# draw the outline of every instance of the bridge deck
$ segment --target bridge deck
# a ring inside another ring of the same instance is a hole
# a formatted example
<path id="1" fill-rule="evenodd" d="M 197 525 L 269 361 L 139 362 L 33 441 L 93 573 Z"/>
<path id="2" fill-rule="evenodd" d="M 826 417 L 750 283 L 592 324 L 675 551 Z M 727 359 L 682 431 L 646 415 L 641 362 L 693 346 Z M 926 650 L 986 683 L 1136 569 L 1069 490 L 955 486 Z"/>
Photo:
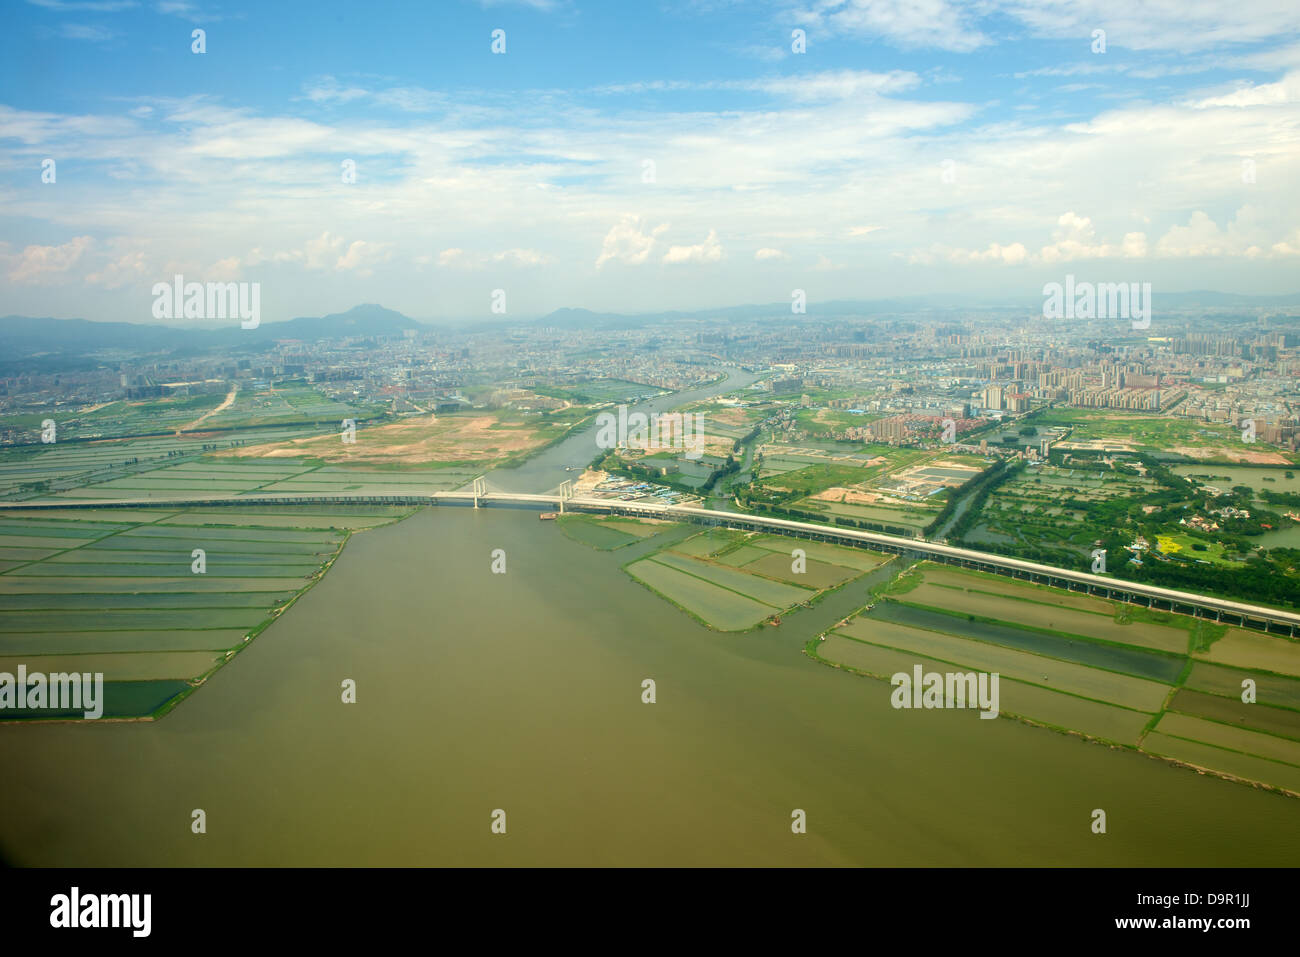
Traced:
<path id="1" fill-rule="evenodd" d="M 441 503 L 534 505 L 593 512 L 719 524 L 747 530 L 766 531 L 929 559 L 1004 574 L 1052 586 L 1142 603 L 1150 607 L 1205 617 L 1211 613 L 1216 620 L 1293 636 L 1300 627 L 1300 614 L 1073 570 L 923 540 L 756 515 L 725 512 L 689 506 L 540 494 L 461 491 L 447 491 L 418 495 L 378 496 L 374 495 L 278 494 L 261 493 L 255 496 L 213 496 L 177 499 L 49 500 L 34 502 L 0 502 L 0 511 L 111 508 L 361 504 L 372 505 L 436 505 Z"/>

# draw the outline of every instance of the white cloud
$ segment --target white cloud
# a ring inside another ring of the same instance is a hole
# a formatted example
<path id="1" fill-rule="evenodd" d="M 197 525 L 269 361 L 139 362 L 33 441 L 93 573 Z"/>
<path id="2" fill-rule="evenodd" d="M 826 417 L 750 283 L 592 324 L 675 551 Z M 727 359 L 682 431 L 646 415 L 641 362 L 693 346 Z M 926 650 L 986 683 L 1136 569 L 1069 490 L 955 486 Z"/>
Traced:
<path id="1" fill-rule="evenodd" d="M 895 70 L 885 73 L 868 70 L 842 69 L 825 71 L 729 80 L 655 80 L 603 85 L 591 88 L 588 92 L 604 95 L 639 95 L 652 92 L 740 91 L 762 93 L 770 96 L 805 102 L 831 101 L 902 92 L 921 85 L 921 77 L 913 71 Z"/>
<path id="2" fill-rule="evenodd" d="M 609 230 L 602 242 L 602 249 L 595 263 L 596 268 L 601 268 L 606 262 L 616 261 L 631 265 L 639 265 L 645 263 L 649 257 L 659 235 L 670 227 L 667 223 L 657 226 L 648 233 L 644 231 L 640 216 L 626 215 Z"/>
<path id="3" fill-rule="evenodd" d="M 6 274 L 12 283 L 40 283 L 69 271 L 94 244 L 93 237 L 83 235 L 57 246 L 28 245 L 19 254 L 3 256 L 6 263 Z"/>
<path id="4" fill-rule="evenodd" d="M 972 18 L 960 5 L 943 0 L 830 0 L 821 4 L 819 13 L 824 22 L 837 32 L 882 38 L 903 49 L 934 48 L 956 52 L 969 52 L 987 44 L 989 40 L 973 23 Z"/>
<path id="5" fill-rule="evenodd" d="M 1195 109 L 1204 109 L 1218 107 L 1240 108 L 1258 106 L 1272 106 L 1300 102 L 1300 71 L 1287 74 L 1280 82 L 1243 86 L 1230 93 L 1206 98 L 1191 104 Z"/>
<path id="6" fill-rule="evenodd" d="M 1053 243 L 1043 246 L 1037 254 L 1030 254 L 1021 242 L 1003 245 L 993 241 L 984 251 L 949 247 L 938 244 L 908 253 L 907 260 L 912 264 L 930 265 L 943 260 L 955 263 L 999 262 L 1010 265 L 1025 263 L 1051 264 L 1081 260 L 1219 258 L 1273 259 L 1300 254 L 1300 229 L 1294 229 L 1281 238 L 1272 238 L 1260 210 L 1251 206 L 1243 206 L 1226 228 L 1221 228 L 1203 211 L 1192 212 L 1186 225 L 1172 225 L 1151 249 L 1145 232 L 1126 232 L 1119 244 L 1097 240 L 1091 219 L 1068 212 L 1059 217 Z"/>
<path id="7" fill-rule="evenodd" d="M 1273 255 L 1280 257 L 1300 256 L 1300 228 L 1296 228 L 1286 239 L 1273 244 L 1270 248 Z"/>
<path id="8" fill-rule="evenodd" d="M 239 280 L 242 274 L 241 262 L 238 257 L 228 257 L 218 261 L 204 271 L 204 282 L 225 282 Z"/>
<path id="9" fill-rule="evenodd" d="M 469 260 L 466 258 L 462 249 L 453 247 L 441 251 L 438 256 L 437 261 L 437 266 L 444 267 L 472 268 Z"/>
<path id="10" fill-rule="evenodd" d="M 1300 6 L 1292 0 L 1252 0 L 1248 4 L 1231 0 L 1167 0 L 1136 2 L 1132 0 L 993 0 L 986 9 L 1016 17 L 1037 36 L 1078 39 L 1083 50 L 1088 50 L 1092 29 L 1105 29 L 1108 46 L 1142 50 L 1200 51 L 1235 44 L 1254 43 L 1294 33 L 1300 28 Z"/>
<path id="11" fill-rule="evenodd" d="M 534 266 L 543 265 L 553 260 L 534 249 L 516 248 L 497 253 L 491 257 L 493 262 L 502 262 L 517 266 Z"/>
<path id="12" fill-rule="evenodd" d="M 373 266 L 389 261 L 391 257 L 391 244 L 369 242 L 358 240 L 351 243 L 335 264 L 337 270 L 354 270 L 361 278 L 373 275 Z"/>
<path id="13" fill-rule="evenodd" d="M 746 89 L 808 102 L 845 99 L 880 94 L 901 92 L 920 85 L 920 78 L 915 72 L 898 70 L 882 73 L 865 70 L 841 70 L 767 78 L 750 81 L 732 81 L 706 85 L 719 88 Z"/>
<path id="14" fill-rule="evenodd" d="M 304 97 L 312 102 L 321 103 L 339 102 L 346 103 L 358 99 L 365 98 L 371 94 L 368 90 L 358 87 L 342 87 L 333 76 L 324 76 L 304 86 Z"/>
<path id="15" fill-rule="evenodd" d="M 1023 84 L 1042 109 L 1030 117 L 984 100 L 978 87 L 937 84 L 933 70 L 850 70 L 627 85 L 653 90 L 743 91 L 760 96 L 691 95 L 675 106 L 602 101 L 587 90 L 498 91 L 459 87 L 438 92 L 343 72 L 311 81 L 284 109 L 254 110 L 214 95 L 96 100 L 94 115 L 0 108 L 1 146 L 14 175 L 33 177 L 44 156 L 60 159 L 58 186 L 11 190 L 1 198 L 12 221 L 40 224 L 35 237 L 93 236 L 101 244 L 77 264 L 96 287 L 120 288 L 164 250 L 194 272 L 250 249 L 241 263 L 318 271 L 292 291 L 295 299 L 346 295 L 351 282 L 390 249 L 394 259 L 440 267 L 444 301 L 480 302 L 481 269 L 561 263 L 544 295 L 578 305 L 593 297 L 714 302 L 727 295 L 706 270 L 675 270 L 671 286 L 657 270 L 616 270 L 606 265 L 725 260 L 717 235 L 728 235 L 736 282 L 761 281 L 783 254 L 802 269 L 852 263 L 852 271 L 831 277 L 845 290 L 887 279 L 892 256 L 936 264 L 934 289 L 961 288 L 943 267 L 955 263 L 992 266 L 1113 259 L 1187 260 L 1203 254 L 1282 261 L 1258 277 L 1279 288 L 1295 284 L 1290 274 L 1300 199 L 1300 114 L 1295 109 L 1300 43 L 1255 68 L 1294 72 L 1252 74 L 1250 87 L 1134 84 L 1115 71 L 1102 75 L 1118 95 L 1139 95 L 1133 102 L 1077 98 L 1063 115 L 1046 84 Z M 393 302 L 427 302 L 428 278 L 391 270 Z M 59 260 L 23 267 L 16 253 L 0 259 L 0 273 L 40 278 Z M 338 161 L 348 156 L 363 164 L 363 183 L 341 186 Z M 656 159 L 659 181 L 650 189 L 639 179 L 644 158 Z M 938 164 L 949 156 L 959 165 L 956 183 L 942 183 Z M 1255 212 L 1249 224 L 1224 220 L 1248 199 Z M 359 103 L 405 109 L 403 113 L 326 107 Z M 0 282 L 0 296 L 45 294 Z M 1242 159 L 1257 163 L 1257 182 L 1243 183 Z M 1079 53 L 1083 67 L 1120 62 Z M 1199 263 L 1187 263 L 1189 289 L 1203 273 Z M 1218 216 L 1217 236 L 1195 213 Z M 1170 58 L 1150 55 L 1129 59 L 1156 66 Z M 848 4 L 825 7 L 822 26 Z M 134 240 L 140 247 L 109 245 L 113 236 Z M 973 20 L 990 37 L 1006 32 Z"/>
<path id="16" fill-rule="evenodd" d="M 1212 257 L 1256 257 L 1263 254 L 1262 247 L 1268 243 L 1255 223 L 1256 213 L 1251 207 L 1243 207 L 1226 229 L 1221 229 L 1203 210 L 1192 213 L 1186 226 L 1177 225 L 1170 228 L 1156 244 L 1156 254 L 1163 258 Z"/>
<path id="17" fill-rule="evenodd" d="M 27 0 L 30 4 L 47 9 L 59 11 L 68 11 L 115 12 L 136 7 L 138 3 L 134 0 Z"/>
<path id="18" fill-rule="evenodd" d="M 501 6 L 517 5 L 527 7 L 542 12 L 548 12 L 558 9 L 561 5 L 559 0 L 478 0 L 484 8 L 490 8 Z"/>
<path id="19" fill-rule="evenodd" d="M 756 261 L 788 260 L 789 256 L 781 250 L 773 248 L 765 247 L 757 250 L 754 257 Z"/>
<path id="20" fill-rule="evenodd" d="M 157 12 L 166 15 L 172 15 L 195 22 L 203 21 L 212 22 L 221 20 L 225 17 L 212 11 L 210 7 L 206 10 L 200 10 L 197 5 L 189 0 L 160 0 L 154 5 Z"/>
<path id="21" fill-rule="evenodd" d="M 513 248 L 491 254 L 467 254 L 462 248 L 449 248 L 442 251 L 437 258 L 437 266 L 468 270 L 482 269 L 492 264 L 501 264 L 523 268 L 539 266 L 552 262 L 552 258 L 537 250 L 528 248 Z M 427 257 L 419 257 L 416 262 L 425 263 L 429 261 Z"/>
<path id="22" fill-rule="evenodd" d="M 102 26 L 79 24 L 63 24 L 60 28 L 59 34 L 66 39 L 83 40 L 94 42 L 104 42 L 110 40 L 116 35 L 114 31 Z"/>
<path id="23" fill-rule="evenodd" d="M 1053 233 L 1054 242 L 1041 248 L 1039 258 L 1044 262 L 1050 263 L 1080 260 L 1118 258 L 1144 258 L 1147 250 L 1145 233 L 1137 232 L 1127 233 L 1120 245 L 1096 242 L 1095 229 L 1090 218 L 1076 215 L 1072 210 L 1058 217 L 1058 227 Z"/>
<path id="24" fill-rule="evenodd" d="M 254 267 L 266 263 L 277 264 L 302 261 L 303 255 L 282 251 L 267 254 L 259 247 L 255 247 L 244 258 L 244 264 L 249 267 Z"/>
<path id="25" fill-rule="evenodd" d="M 1004 246 L 994 242 L 989 245 L 985 251 L 968 254 L 967 261 L 974 262 L 986 261 L 991 262 L 999 262 L 1010 265 L 1022 264 L 1027 258 L 1027 251 L 1023 244 L 1017 242 Z"/>
<path id="26" fill-rule="evenodd" d="M 141 251 L 134 251 L 121 256 L 109 262 L 98 270 L 87 275 L 86 282 L 109 289 L 116 289 L 133 282 L 143 281 L 150 273 L 145 254 Z"/>
<path id="27" fill-rule="evenodd" d="M 301 259 L 307 269 L 314 270 L 323 270 L 331 267 L 337 263 L 343 250 L 344 238 L 325 232 L 320 237 L 307 241 L 301 251 L 293 254 L 295 258 Z"/>
<path id="28" fill-rule="evenodd" d="M 707 263 L 715 263 L 721 261 L 724 256 L 724 250 L 718 241 L 715 230 L 710 230 L 708 235 L 702 243 L 684 246 L 671 246 L 665 254 L 662 260 L 665 264 Z"/>
<path id="29" fill-rule="evenodd" d="M 250 267 L 266 263 L 275 264 L 295 263 L 311 271 L 350 271 L 361 277 L 373 275 L 373 266 L 391 260 L 393 243 L 356 240 L 349 243 L 342 237 L 326 231 L 318 237 L 307 240 L 301 248 L 267 253 L 259 247 L 254 249 L 244 258 L 243 265 Z M 220 260 L 215 268 L 223 267 L 238 270 L 240 262 L 236 257 Z"/>

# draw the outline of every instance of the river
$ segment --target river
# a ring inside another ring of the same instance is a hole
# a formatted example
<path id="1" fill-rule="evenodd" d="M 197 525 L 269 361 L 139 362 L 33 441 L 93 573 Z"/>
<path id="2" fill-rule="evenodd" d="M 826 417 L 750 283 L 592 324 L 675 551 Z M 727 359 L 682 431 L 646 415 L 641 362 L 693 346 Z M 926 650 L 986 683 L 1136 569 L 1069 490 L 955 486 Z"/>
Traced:
<path id="1" fill-rule="evenodd" d="M 356 534 L 326 578 L 172 713 L 154 723 L 0 726 L 0 758 L 8 771 L 0 797 L 0 853 L 12 863 L 60 865 L 1292 865 L 1300 856 L 1300 802 L 1009 720 L 983 721 L 970 711 L 893 711 L 888 685 L 819 664 L 799 653 L 804 641 L 866 601 L 862 581 L 757 633 L 713 634 L 627 577 L 619 568 L 648 543 L 605 554 L 569 540 L 557 525 L 520 510 L 440 507 L 393 526 Z M 1090 832 L 1092 809 L 1107 811 L 1109 834 Z M 506 574 L 490 573 L 491 550 L 506 550 Z M 807 812 L 808 834 L 791 833 L 792 810 Z M 207 834 L 191 833 L 191 811 L 206 811 Z M 357 703 L 341 703 L 340 683 L 356 680 Z M 657 681 L 657 703 L 640 701 L 645 677 Z M 506 811 L 506 835 L 490 833 L 495 809 Z"/>
<path id="2" fill-rule="evenodd" d="M 533 493 L 549 493 L 567 479 L 576 479 L 583 467 L 589 465 L 602 450 L 596 443 L 599 426 L 594 418 L 586 427 L 525 461 L 520 467 L 493 470 L 486 477 L 490 488 L 504 492 Z M 726 375 L 723 380 L 701 388 L 674 393 L 629 406 L 629 412 L 667 412 L 686 404 L 745 388 L 761 376 L 733 367 L 715 370 Z"/>

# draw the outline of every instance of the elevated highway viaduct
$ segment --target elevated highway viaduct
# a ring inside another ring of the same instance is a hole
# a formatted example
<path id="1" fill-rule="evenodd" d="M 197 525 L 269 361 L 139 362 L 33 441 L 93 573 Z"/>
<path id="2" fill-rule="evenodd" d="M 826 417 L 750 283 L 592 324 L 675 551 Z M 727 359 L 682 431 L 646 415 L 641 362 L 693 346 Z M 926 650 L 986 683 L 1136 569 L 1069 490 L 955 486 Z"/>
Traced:
<path id="1" fill-rule="evenodd" d="M 195 508 L 268 506 L 373 505 L 440 505 L 532 507 L 681 521 L 778 534 L 935 561 L 1036 583 L 1295 638 L 1300 628 L 1299 613 L 1035 563 L 951 545 L 860 530 L 834 527 L 759 515 L 726 512 L 690 506 L 615 499 L 580 498 L 569 495 L 489 492 L 481 491 L 442 491 L 416 495 L 262 494 L 174 498 L 68 499 L 0 503 L 0 513 L 43 510 L 170 507 Z"/>

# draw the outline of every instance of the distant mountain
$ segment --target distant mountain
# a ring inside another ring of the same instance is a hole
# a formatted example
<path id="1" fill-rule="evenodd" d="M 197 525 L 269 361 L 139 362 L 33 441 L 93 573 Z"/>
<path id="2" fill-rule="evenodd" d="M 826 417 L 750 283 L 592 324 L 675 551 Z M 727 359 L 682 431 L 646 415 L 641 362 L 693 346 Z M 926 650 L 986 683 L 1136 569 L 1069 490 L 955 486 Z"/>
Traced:
<path id="1" fill-rule="evenodd" d="M 12 315 L 0 318 L 0 353 L 10 358 L 48 353 L 70 356 L 107 349 L 162 351 L 180 347 L 194 333 L 160 326 L 115 322 L 97 322 L 79 319 L 36 318 Z"/>
<path id="2" fill-rule="evenodd" d="M 1207 290 L 1197 291 L 1163 293 L 1153 289 L 1153 302 L 1174 307 L 1190 307 L 1194 306 L 1215 307 L 1292 307 L 1300 305 L 1300 293 L 1275 295 L 1252 295 L 1220 292 Z"/>
<path id="3" fill-rule="evenodd" d="M 0 317 L 0 355 L 12 359 L 42 355 L 69 357 L 115 349 L 144 353 L 198 352 L 222 349 L 237 352 L 252 348 L 260 349 L 278 339 L 293 339 L 307 342 L 346 337 L 402 335 L 407 329 L 423 329 L 423 325 L 402 314 L 375 304 L 362 304 L 345 312 L 319 317 L 301 317 L 276 323 L 262 322 L 256 329 L 242 330 L 236 321 L 229 329 L 187 329 L 161 325 L 13 316 Z"/>
<path id="4" fill-rule="evenodd" d="M 386 336 L 401 335 L 407 330 L 419 330 L 427 327 L 400 313 L 375 304 L 361 304 L 343 313 L 336 313 L 317 318 L 303 317 L 275 323 L 263 323 L 253 330 L 231 329 L 214 332 L 236 341 L 249 338 L 262 340 L 293 339 L 312 341 L 323 339 L 364 336 Z"/>
<path id="5" fill-rule="evenodd" d="M 399 336 L 409 330 L 430 330 L 430 326 L 376 304 L 362 304 L 343 312 L 317 317 L 301 317 L 279 322 L 262 322 L 256 329 L 244 330 L 234 319 L 224 328 L 186 328 L 178 326 L 15 316 L 0 317 L 0 365 L 5 371 L 25 362 L 30 366 L 65 363 L 108 350 L 121 350 L 137 354 L 200 354 L 220 350 L 232 354 L 260 351 L 276 340 L 289 339 L 312 343 L 329 338 Z M 809 301 L 806 314 L 794 315 L 788 302 L 628 314 L 564 307 L 532 321 L 535 326 L 569 329 L 635 328 L 665 322 L 697 320 L 817 320 L 922 314 L 941 319 L 1038 308 L 1040 300 L 1019 304 L 951 294 L 937 294 L 889 299 Z M 1156 308 L 1190 309 L 1294 309 L 1300 305 L 1300 293 L 1256 296 L 1208 291 L 1160 293 L 1157 289 L 1152 296 Z M 494 317 L 494 321 L 446 322 L 441 327 L 507 328 L 518 321 Z"/>
<path id="6" fill-rule="evenodd" d="M 580 308 L 560 308 L 534 321 L 540 326 L 572 329 L 622 327 L 629 328 L 680 320 L 728 320 L 747 321 L 800 318 L 817 320 L 927 313 L 941 317 L 1041 309 L 1042 299 L 1035 291 L 1034 297 L 1022 303 L 951 294 L 935 294 L 874 300 L 808 301 L 806 314 L 793 315 L 790 302 L 752 304 L 687 311 L 665 311 L 649 313 L 628 313 L 596 312 Z M 1161 292 L 1157 289 L 1151 295 L 1157 308 L 1192 309 L 1196 308 L 1291 309 L 1300 305 L 1300 293 L 1275 295 L 1249 295 L 1211 291 Z"/>
<path id="7" fill-rule="evenodd" d="M 791 301 L 772 303 L 717 307 L 691 311 L 668 311 L 626 314 L 599 312 L 578 308 L 561 308 L 537 319 L 536 323 L 544 327 L 573 328 L 602 328 L 612 326 L 634 327 L 649 324 L 679 320 L 743 320 L 792 319 Z M 806 317 L 818 319 L 857 317 L 965 308 L 970 309 L 1011 308 L 990 305 L 986 302 L 972 303 L 967 299 L 956 295 L 928 297 L 923 296 L 878 300 L 843 300 L 808 302 Z"/>

